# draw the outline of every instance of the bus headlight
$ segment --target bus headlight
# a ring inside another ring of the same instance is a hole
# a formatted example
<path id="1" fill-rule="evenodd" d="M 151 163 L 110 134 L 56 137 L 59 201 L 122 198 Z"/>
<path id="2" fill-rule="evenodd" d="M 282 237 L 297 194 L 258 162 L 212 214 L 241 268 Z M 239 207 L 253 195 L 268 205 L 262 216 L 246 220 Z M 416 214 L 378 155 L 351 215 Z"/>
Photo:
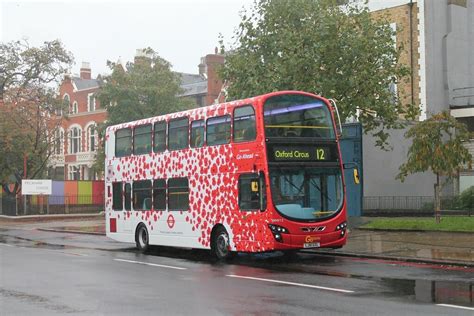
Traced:
<path id="1" fill-rule="evenodd" d="M 345 222 L 342 223 L 336 226 L 336 231 L 343 230 L 345 230 L 347 226 L 347 223 Z"/>
<path id="2" fill-rule="evenodd" d="M 275 233 L 289 233 L 287 229 L 281 226 L 270 224 L 268 225 L 272 232 Z"/>
<path id="3" fill-rule="evenodd" d="M 289 231 L 284 227 L 276 225 L 270 224 L 268 226 L 270 229 L 276 241 L 281 242 L 283 242 L 283 238 L 282 234 L 285 233 L 289 233 Z"/>

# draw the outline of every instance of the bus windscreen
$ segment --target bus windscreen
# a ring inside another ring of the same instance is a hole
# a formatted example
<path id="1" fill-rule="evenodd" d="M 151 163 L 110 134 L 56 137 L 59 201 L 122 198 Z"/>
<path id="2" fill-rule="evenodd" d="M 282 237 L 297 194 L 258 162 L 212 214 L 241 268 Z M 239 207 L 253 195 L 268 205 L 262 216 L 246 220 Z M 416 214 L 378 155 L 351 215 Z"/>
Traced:
<path id="1" fill-rule="evenodd" d="M 332 216 L 341 209 L 343 202 L 343 190 L 341 172 L 339 168 L 311 168 L 289 167 L 284 168 L 276 167 L 271 167 L 270 172 L 272 199 L 277 211 L 288 218 L 305 221 L 318 221 Z"/>
<path id="2" fill-rule="evenodd" d="M 295 137 L 329 139 L 335 139 L 335 135 L 330 112 L 325 103 L 318 99 L 308 96 L 287 94 L 289 95 L 283 95 L 271 97 L 265 102 L 264 109 L 265 134 L 267 138 L 282 137 Z"/>

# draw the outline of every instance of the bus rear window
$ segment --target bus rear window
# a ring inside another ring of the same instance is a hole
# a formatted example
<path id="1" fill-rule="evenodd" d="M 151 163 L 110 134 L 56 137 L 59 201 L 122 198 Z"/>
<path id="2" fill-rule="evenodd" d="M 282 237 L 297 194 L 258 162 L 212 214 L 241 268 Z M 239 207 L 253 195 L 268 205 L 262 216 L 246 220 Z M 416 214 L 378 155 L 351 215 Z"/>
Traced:
<path id="1" fill-rule="evenodd" d="M 301 95 L 290 94 L 271 97 L 264 103 L 264 112 L 265 134 L 267 138 L 276 137 L 280 137 L 284 138 L 291 137 L 298 137 L 326 139 L 334 139 L 335 137 L 331 114 L 326 104 L 321 100 L 312 97 Z"/>

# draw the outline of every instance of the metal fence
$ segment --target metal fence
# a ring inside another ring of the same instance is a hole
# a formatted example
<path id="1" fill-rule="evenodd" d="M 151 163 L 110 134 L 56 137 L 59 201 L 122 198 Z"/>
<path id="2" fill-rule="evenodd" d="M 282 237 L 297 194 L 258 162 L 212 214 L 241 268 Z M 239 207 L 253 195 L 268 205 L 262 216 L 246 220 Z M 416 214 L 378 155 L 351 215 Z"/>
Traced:
<path id="1" fill-rule="evenodd" d="M 374 197 L 364 197 L 363 208 L 365 210 L 422 210 L 432 208 L 434 201 L 434 197 L 424 196 L 376 196 Z"/>
<path id="2" fill-rule="evenodd" d="M 27 215 L 54 214 L 87 214 L 100 213 L 104 208 L 104 196 L 102 195 L 90 195 L 84 196 L 80 195 L 58 196 L 10 196 L 4 195 L 0 196 L 0 215 L 16 216 Z"/>

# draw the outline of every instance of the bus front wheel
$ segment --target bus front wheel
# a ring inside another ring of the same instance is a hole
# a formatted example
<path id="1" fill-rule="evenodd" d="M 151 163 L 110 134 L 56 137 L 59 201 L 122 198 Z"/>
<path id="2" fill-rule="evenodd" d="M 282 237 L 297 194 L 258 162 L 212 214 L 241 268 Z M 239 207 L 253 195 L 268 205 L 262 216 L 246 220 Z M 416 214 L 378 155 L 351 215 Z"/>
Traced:
<path id="1" fill-rule="evenodd" d="M 145 225 L 143 223 L 138 226 L 138 227 L 136 231 L 136 237 L 135 237 L 137 249 L 143 253 L 145 253 L 149 248 L 149 236 L 148 231 Z"/>
<path id="2" fill-rule="evenodd" d="M 213 235 L 211 243 L 211 251 L 214 257 L 218 259 L 218 260 L 222 260 L 230 258 L 233 254 L 230 250 L 229 235 L 224 227 L 220 226 L 221 227 L 217 227 L 215 232 Z"/>

